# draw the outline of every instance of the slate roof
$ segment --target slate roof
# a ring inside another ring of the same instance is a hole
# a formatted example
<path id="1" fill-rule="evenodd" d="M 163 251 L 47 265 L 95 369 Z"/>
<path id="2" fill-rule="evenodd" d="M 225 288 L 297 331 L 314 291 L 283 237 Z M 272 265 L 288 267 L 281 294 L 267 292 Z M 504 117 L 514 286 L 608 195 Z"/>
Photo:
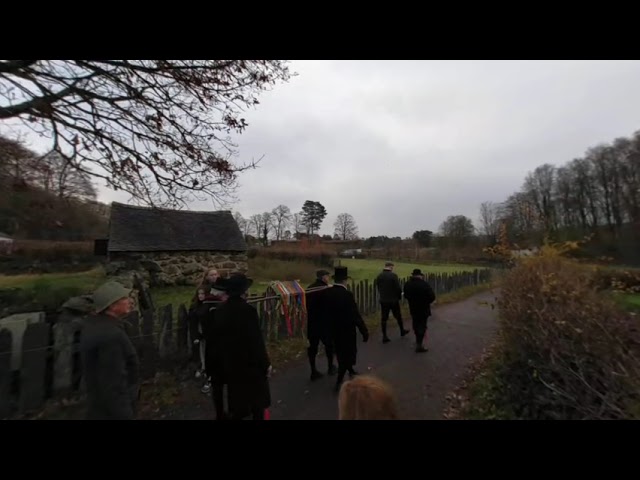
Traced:
<path id="1" fill-rule="evenodd" d="M 247 247 L 244 237 L 230 211 L 182 211 L 133 206 L 114 202 L 111 206 L 110 227 L 108 252 L 206 251 L 245 252 Z"/>

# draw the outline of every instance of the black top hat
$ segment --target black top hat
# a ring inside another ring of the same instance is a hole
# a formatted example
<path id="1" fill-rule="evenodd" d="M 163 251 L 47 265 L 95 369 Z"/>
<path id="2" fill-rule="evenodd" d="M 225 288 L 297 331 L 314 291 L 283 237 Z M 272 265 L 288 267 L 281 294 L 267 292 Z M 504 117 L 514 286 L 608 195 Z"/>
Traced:
<path id="1" fill-rule="evenodd" d="M 317 269 L 316 274 L 317 278 L 321 278 L 326 275 L 330 275 L 330 272 L 326 270 L 322 269 L 318 270 Z"/>
<path id="2" fill-rule="evenodd" d="M 423 274 L 420 269 L 414 269 L 412 273 L 413 276 L 423 275 Z"/>
<path id="3" fill-rule="evenodd" d="M 215 287 L 226 292 L 230 296 L 238 296 L 243 294 L 250 288 L 253 283 L 253 279 L 249 278 L 244 273 L 233 273 L 229 278 L 221 279 L 216 283 Z"/>
<path id="4" fill-rule="evenodd" d="M 340 281 L 351 278 L 348 275 L 348 271 L 347 267 L 342 266 L 338 266 L 334 268 L 334 275 L 331 277 L 336 281 Z"/>

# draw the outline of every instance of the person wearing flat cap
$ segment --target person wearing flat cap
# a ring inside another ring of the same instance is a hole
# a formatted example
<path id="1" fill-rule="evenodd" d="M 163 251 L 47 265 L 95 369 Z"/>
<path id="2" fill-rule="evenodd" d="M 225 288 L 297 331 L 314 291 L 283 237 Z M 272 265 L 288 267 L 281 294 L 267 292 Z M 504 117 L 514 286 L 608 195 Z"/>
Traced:
<path id="1" fill-rule="evenodd" d="M 95 314 L 88 316 L 81 335 L 80 348 L 82 357 L 88 404 L 87 414 L 86 418 L 92 420 L 130 420 L 135 418 L 139 393 L 139 363 L 136 351 L 130 339 L 124 330 L 123 319 L 132 310 L 131 291 L 118 282 L 111 281 L 102 285 L 93 293 L 92 300 Z"/>
<path id="2" fill-rule="evenodd" d="M 227 386 L 228 408 L 232 420 L 241 420 L 251 415 L 254 420 L 264 420 L 264 413 L 271 403 L 269 380 L 271 365 L 256 309 L 246 301 L 247 292 L 254 281 L 242 273 L 233 274 L 219 287 L 226 291 L 228 299 L 217 308 L 211 334 L 217 339 L 212 354 L 212 379 Z"/>
<path id="3" fill-rule="evenodd" d="M 338 373 L 335 391 L 338 392 L 347 371 L 353 376 L 358 374 L 354 369 L 357 359 L 357 336 L 356 329 L 361 333 L 363 342 L 368 342 L 369 332 L 362 318 L 352 292 L 347 289 L 346 283 L 349 278 L 347 267 L 337 266 L 335 270 L 333 287 L 327 290 L 326 299 L 327 314 L 330 321 L 333 342 L 338 363 Z"/>
<path id="4" fill-rule="evenodd" d="M 420 269 L 414 269 L 411 277 L 406 283 L 404 287 L 404 296 L 409 304 L 409 308 L 413 323 L 413 328 L 416 340 L 416 353 L 423 353 L 428 351 L 423 344 L 427 329 L 427 321 L 432 312 L 430 306 L 435 300 L 435 295 L 432 288 L 424 278 L 424 276 Z"/>
<path id="5" fill-rule="evenodd" d="M 334 364 L 334 352 L 326 310 L 326 296 L 327 290 L 316 290 L 308 293 L 306 297 L 307 301 L 307 337 L 309 342 L 308 353 L 308 357 L 311 369 L 311 382 L 323 377 L 316 367 L 316 357 L 318 353 L 319 343 L 322 342 L 324 346 L 328 367 L 327 373 L 330 375 L 336 374 L 337 370 Z M 316 273 L 316 280 L 306 288 L 309 289 L 315 289 L 324 287 L 328 287 L 330 274 L 327 270 L 320 269 Z"/>

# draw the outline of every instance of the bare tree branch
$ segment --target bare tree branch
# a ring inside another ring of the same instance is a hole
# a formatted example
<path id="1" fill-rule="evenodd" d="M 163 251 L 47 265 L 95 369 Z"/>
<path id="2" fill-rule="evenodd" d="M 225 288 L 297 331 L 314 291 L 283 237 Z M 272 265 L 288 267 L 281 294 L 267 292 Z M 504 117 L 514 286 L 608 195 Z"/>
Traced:
<path id="1" fill-rule="evenodd" d="M 52 148 L 69 160 L 70 166 L 106 181 L 111 188 L 128 192 L 140 203 L 180 206 L 194 198 L 210 198 L 222 204 L 233 195 L 238 173 L 256 166 L 256 162 L 237 164 L 230 160 L 238 153 L 230 135 L 242 133 L 248 124 L 242 116 L 243 111 L 258 104 L 257 95 L 280 82 L 287 82 L 291 75 L 285 62 L 257 60 L 103 60 L 35 61 L 0 61 L 0 120 L 18 119 L 38 133 L 51 137 Z"/>
<path id="2" fill-rule="evenodd" d="M 339 236 L 343 240 L 350 240 L 357 239 L 358 229 L 355 220 L 353 216 L 347 213 L 340 213 L 334 223 L 334 233 Z"/>

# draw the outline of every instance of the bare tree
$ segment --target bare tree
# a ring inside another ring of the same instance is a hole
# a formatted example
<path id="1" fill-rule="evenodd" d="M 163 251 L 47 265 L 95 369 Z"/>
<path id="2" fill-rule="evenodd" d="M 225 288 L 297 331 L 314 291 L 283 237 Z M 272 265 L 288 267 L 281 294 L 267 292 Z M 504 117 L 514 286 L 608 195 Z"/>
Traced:
<path id="1" fill-rule="evenodd" d="M 481 230 L 483 234 L 489 237 L 491 243 L 494 243 L 497 235 L 499 226 L 498 211 L 498 205 L 492 202 L 483 202 L 480 207 L 480 220 Z"/>
<path id="2" fill-rule="evenodd" d="M 259 235 L 262 240 L 264 246 L 268 245 L 268 239 L 269 235 L 272 230 L 273 220 L 273 214 L 270 212 L 264 212 L 261 216 L 261 228 L 259 232 Z"/>
<path id="3" fill-rule="evenodd" d="M 555 166 L 548 164 L 544 164 L 528 174 L 525 180 L 523 190 L 531 199 L 537 211 L 539 218 L 542 220 L 545 232 L 549 233 L 557 230 L 557 225 L 555 207 L 553 195 L 554 191 L 555 173 Z"/>
<path id="4" fill-rule="evenodd" d="M 577 202 L 582 226 L 585 231 L 589 226 L 593 229 L 599 225 L 600 217 L 598 209 L 597 190 L 595 185 L 592 165 L 587 159 L 579 158 L 572 161 L 569 166 L 573 173 L 575 189 L 577 197 Z"/>
<path id="5" fill-rule="evenodd" d="M 597 197 L 600 202 L 600 208 L 603 215 L 604 221 L 608 227 L 610 232 L 615 233 L 617 227 L 621 225 L 622 221 L 620 209 L 621 198 L 619 174 L 620 174 L 613 149 L 610 145 L 601 144 L 597 146 L 589 149 L 586 154 L 586 157 L 593 167 L 594 179 L 597 190 Z"/>
<path id="6" fill-rule="evenodd" d="M 585 158 L 577 158 L 558 169 L 546 163 L 527 175 L 522 189 L 501 205 L 499 215 L 511 237 L 529 240 L 539 239 L 539 233 L 562 229 L 564 238 L 572 238 L 589 233 L 600 235 L 605 225 L 615 241 L 627 222 L 640 222 L 640 132 L 636 132 L 631 138 L 616 138 L 609 144 L 602 143 L 586 150 Z"/>
<path id="7" fill-rule="evenodd" d="M 230 160 L 237 151 L 229 136 L 231 132 L 241 133 L 249 125 L 241 115 L 244 108 L 256 105 L 258 93 L 282 81 L 287 82 L 290 76 L 286 62 L 259 60 L 0 60 L 0 120 L 19 119 L 35 131 L 51 138 L 51 149 L 59 152 L 72 168 L 104 180 L 111 188 L 128 192 L 135 201 L 151 204 L 183 205 L 192 198 L 210 197 L 214 202 L 224 203 L 235 191 L 237 173 L 255 166 L 255 162 L 238 166 Z"/>
<path id="8" fill-rule="evenodd" d="M 253 214 L 249 219 L 248 223 L 250 223 L 250 229 L 253 235 L 255 232 L 256 238 L 260 239 L 260 233 L 262 229 L 262 215 L 260 214 Z"/>
<path id="9" fill-rule="evenodd" d="M 234 212 L 234 218 L 239 228 L 245 237 L 250 234 L 251 234 L 252 230 L 252 222 L 244 218 L 240 212 Z"/>
<path id="10" fill-rule="evenodd" d="M 300 233 L 304 232 L 305 229 L 303 221 L 303 212 L 299 212 L 294 214 L 293 213 L 291 225 L 293 229 L 293 233 L 296 238 L 297 238 Z"/>
<path id="11" fill-rule="evenodd" d="M 530 238 L 539 226 L 539 218 L 535 207 L 529 195 L 523 192 L 517 192 L 509 197 L 499 208 L 499 216 L 501 224 L 506 227 L 509 235 L 509 240 L 513 242 L 519 242 L 525 239 Z"/>
<path id="12" fill-rule="evenodd" d="M 50 192 L 61 198 L 67 199 L 72 197 L 84 200 L 95 200 L 97 195 L 90 176 L 83 172 L 73 168 L 65 158 L 61 156 L 58 152 L 52 151 L 37 160 L 35 179 L 35 183 L 46 191 Z"/>
<path id="13" fill-rule="evenodd" d="M 75 198 L 81 200 L 95 200 L 97 195 L 90 177 L 86 174 L 70 167 L 67 161 L 56 152 L 51 152 L 43 156 L 37 154 L 24 146 L 21 141 L 16 141 L 0 136 L 0 176 L 23 182 L 34 187 L 38 187 L 63 199 Z"/>
<path id="14" fill-rule="evenodd" d="M 34 183 L 37 171 L 36 167 L 38 158 L 37 154 L 25 146 L 21 139 L 11 139 L 4 136 L 0 135 L 0 178 L 10 178 L 17 182 Z"/>
<path id="15" fill-rule="evenodd" d="M 358 229 L 355 220 L 353 216 L 347 213 L 342 213 L 337 216 L 335 223 L 334 221 L 335 234 L 339 236 L 343 240 L 350 240 L 357 239 Z"/>
<path id="16" fill-rule="evenodd" d="M 272 224 L 276 240 L 281 240 L 283 236 L 284 230 L 289 226 L 291 219 L 291 213 L 289 207 L 284 205 L 280 205 L 272 211 Z"/>
<path id="17" fill-rule="evenodd" d="M 640 222 L 640 132 L 636 132 L 627 145 L 622 146 L 614 144 L 619 149 L 624 148 L 621 168 L 622 186 L 622 197 L 629 220 L 635 222 Z"/>

